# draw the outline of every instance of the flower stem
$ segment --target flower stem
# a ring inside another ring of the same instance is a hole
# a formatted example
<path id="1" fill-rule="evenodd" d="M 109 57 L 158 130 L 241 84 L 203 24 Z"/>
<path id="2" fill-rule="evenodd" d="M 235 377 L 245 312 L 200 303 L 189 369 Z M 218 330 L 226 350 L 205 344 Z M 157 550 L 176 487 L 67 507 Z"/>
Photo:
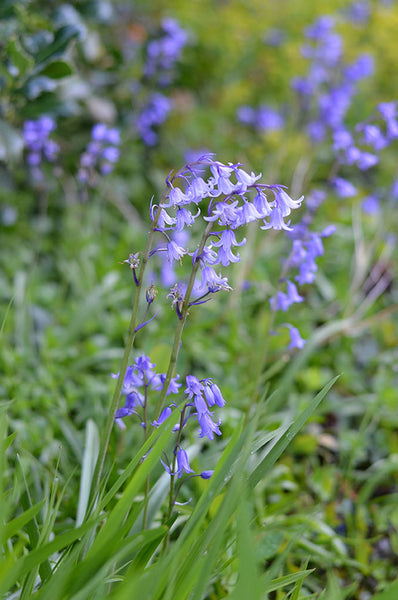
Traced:
<path id="1" fill-rule="evenodd" d="M 92 501 L 94 503 L 98 493 L 105 460 L 115 416 L 119 403 L 124 380 L 128 365 L 133 344 L 135 339 L 139 305 L 142 287 L 142 282 L 152 245 L 153 238 L 160 214 L 160 209 L 158 209 L 152 223 L 148 236 L 146 247 L 141 260 L 138 278 L 138 284 L 135 295 L 125 348 L 119 374 L 109 409 L 107 418 L 100 442 L 100 448 L 93 478 Z M 160 203 L 166 198 L 170 188 L 166 188 L 161 198 Z"/>
<path id="2" fill-rule="evenodd" d="M 181 343 L 182 334 L 189 312 L 190 297 L 192 292 L 196 276 L 200 262 L 200 257 L 203 251 L 204 247 L 212 229 L 213 223 L 209 222 L 206 227 L 201 239 L 198 250 L 196 260 L 193 264 L 181 311 L 181 318 L 178 320 L 172 349 L 168 369 L 165 380 L 155 411 L 156 418 L 159 418 L 168 389 L 175 370 Z"/>

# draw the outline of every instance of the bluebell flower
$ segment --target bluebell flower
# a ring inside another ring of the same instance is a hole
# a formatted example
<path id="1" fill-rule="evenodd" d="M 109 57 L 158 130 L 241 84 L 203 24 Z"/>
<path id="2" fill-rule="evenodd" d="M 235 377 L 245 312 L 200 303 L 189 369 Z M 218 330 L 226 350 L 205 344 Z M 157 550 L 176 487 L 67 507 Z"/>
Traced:
<path id="1" fill-rule="evenodd" d="M 212 182 L 213 189 L 211 195 L 215 197 L 222 195 L 226 195 L 227 196 L 234 193 L 239 188 L 239 184 L 234 183 L 230 181 L 230 177 L 234 172 L 234 165 L 229 165 L 227 166 L 217 161 L 215 161 L 211 164 L 210 169 L 213 175 Z"/>
<path id="2" fill-rule="evenodd" d="M 238 210 L 238 217 L 237 221 L 240 225 L 244 225 L 258 220 L 264 217 L 258 212 L 254 203 L 250 202 L 245 199 L 243 203 Z"/>
<path id="3" fill-rule="evenodd" d="M 136 118 L 136 124 L 137 130 L 143 142 L 148 146 L 154 146 L 158 140 L 157 128 L 164 123 L 172 107 L 172 101 L 161 93 L 153 93 L 147 100 L 145 105 L 138 114 Z"/>
<path id="4" fill-rule="evenodd" d="M 216 264 L 217 260 L 217 253 L 212 249 L 212 245 L 208 246 L 205 246 L 200 256 L 198 258 L 198 247 L 192 254 L 192 264 L 194 264 L 197 259 L 202 263 L 202 267 L 209 265 Z"/>
<path id="5" fill-rule="evenodd" d="M 214 470 L 208 470 L 200 473 L 200 477 L 204 479 L 210 479 L 212 476 L 214 472 Z"/>
<path id="6" fill-rule="evenodd" d="M 180 261 L 181 261 L 182 258 L 188 251 L 180 246 L 174 241 L 173 240 L 169 242 L 168 241 L 166 250 L 167 252 L 168 259 L 171 263 L 173 260 Z"/>
<path id="7" fill-rule="evenodd" d="M 235 170 L 235 174 L 238 182 L 241 186 L 238 186 L 239 192 L 246 191 L 249 187 L 254 185 L 257 180 L 261 178 L 261 174 L 256 175 L 252 171 L 250 175 L 242 169 L 239 168 Z"/>
<path id="8" fill-rule="evenodd" d="M 203 178 L 199 176 L 195 176 L 190 182 L 186 192 L 187 197 L 194 203 L 198 203 L 204 198 L 209 196 L 213 186 L 206 182 L 205 182 Z"/>
<path id="9" fill-rule="evenodd" d="M 352 2 L 348 8 L 346 12 L 349 19 L 356 24 L 364 25 L 369 19 L 371 12 L 370 3 L 366 0 L 357 0 Z"/>
<path id="10" fill-rule="evenodd" d="M 162 411 L 158 419 L 153 421 L 151 425 L 157 428 L 158 427 L 165 422 L 166 419 L 172 414 L 172 410 L 170 406 L 166 406 Z"/>
<path id="11" fill-rule="evenodd" d="M 190 467 L 189 463 L 188 456 L 185 450 L 179 448 L 177 452 L 176 459 L 177 457 L 177 478 L 181 478 L 184 472 L 187 473 L 194 473 L 194 470 Z"/>
<path id="12" fill-rule="evenodd" d="M 265 230 L 271 228 L 277 230 L 285 230 L 290 231 L 289 223 L 284 223 L 284 218 L 290 214 L 292 209 L 296 209 L 300 207 L 303 199 L 303 196 L 297 200 L 293 200 L 285 191 L 282 186 L 275 185 L 273 186 L 268 186 L 273 192 L 276 200 L 270 204 L 272 209 L 269 223 L 264 220 L 264 225 L 260 228 Z"/>
<path id="13" fill-rule="evenodd" d="M 387 130 L 387 139 L 394 139 L 398 137 L 398 128 L 397 113 L 397 109 L 396 102 L 386 102 L 378 104 L 378 109 L 384 120 L 386 124 Z"/>
<path id="14" fill-rule="evenodd" d="M 280 112 L 266 105 L 261 105 L 256 113 L 255 124 L 259 131 L 264 132 L 273 131 L 277 131 L 282 129 L 284 125 L 284 121 L 283 117 Z"/>
<path id="15" fill-rule="evenodd" d="M 370 195 L 364 198 L 362 201 L 361 205 L 364 212 L 370 215 L 374 215 L 379 213 L 380 211 L 380 200 L 378 196 L 374 194 L 375 195 Z"/>
<path id="16" fill-rule="evenodd" d="M 246 244 L 246 237 L 241 242 L 237 242 L 234 232 L 229 229 L 225 229 L 221 234 L 220 240 L 212 243 L 213 246 L 219 248 L 217 262 L 224 266 L 228 266 L 231 262 L 235 263 L 240 261 L 240 254 L 234 255 L 232 251 L 232 247 L 242 246 Z"/>
<path id="17" fill-rule="evenodd" d="M 266 218 L 271 214 L 272 210 L 267 198 L 264 192 L 260 188 L 256 188 L 257 193 L 253 200 L 253 204 L 260 218 Z"/>
<path id="18" fill-rule="evenodd" d="M 296 348 L 301 349 L 305 344 L 305 340 L 301 337 L 299 332 L 298 329 L 291 325 L 288 325 L 290 336 L 290 343 L 288 347 L 290 349 Z"/>
<path id="19" fill-rule="evenodd" d="M 274 311 L 281 310 L 284 312 L 286 312 L 291 304 L 288 297 L 284 292 L 280 291 L 278 291 L 276 295 L 270 298 L 270 305 L 272 310 Z"/>
<path id="20" fill-rule="evenodd" d="M 372 56 L 367 54 L 363 54 L 353 63 L 345 67 L 344 72 L 346 78 L 350 81 L 357 81 L 364 78 L 372 75 L 374 71 L 374 60 Z"/>
<path id="21" fill-rule="evenodd" d="M 192 397 L 194 396 L 198 396 L 202 394 L 204 388 L 203 384 L 199 381 L 197 377 L 192 375 L 188 375 L 187 377 L 186 375 L 186 384 L 187 386 L 184 392 L 188 397 L 190 399 L 194 398 Z"/>
<path id="22" fill-rule="evenodd" d="M 188 40 L 187 32 L 183 29 L 175 19 L 167 18 L 162 21 L 160 36 L 150 41 L 147 46 L 146 51 L 147 56 L 146 58 L 145 73 L 146 77 L 156 78 L 160 84 L 165 85 L 171 83 L 171 70 L 179 59 L 184 48 Z"/>
<path id="23" fill-rule="evenodd" d="M 357 194 L 356 188 L 347 180 L 340 177 L 335 177 L 331 182 L 335 190 L 337 195 L 343 198 L 351 197 Z"/>
<path id="24" fill-rule="evenodd" d="M 234 200 L 236 201 L 228 202 L 222 201 L 217 203 L 213 208 L 212 215 L 204 218 L 207 221 L 217 221 L 220 226 L 229 226 L 231 227 L 238 226 L 239 222 L 239 215 L 238 200 Z"/>
<path id="25" fill-rule="evenodd" d="M 59 146 L 50 138 L 50 134 L 55 130 L 56 126 L 55 122 L 51 117 L 43 116 L 36 120 L 28 120 L 24 122 L 23 129 L 23 136 L 27 152 L 26 159 L 28 164 L 32 169 L 32 176 L 38 181 L 43 180 L 43 173 L 40 167 L 43 161 L 53 162 L 56 160 L 59 150 Z"/>
<path id="26" fill-rule="evenodd" d="M 372 145 L 375 151 L 379 151 L 386 147 L 388 143 L 378 126 L 373 124 L 364 124 L 359 126 L 359 130 L 362 131 L 364 143 Z"/>
<path id="27" fill-rule="evenodd" d="M 114 128 L 109 128 L 105 123 L 98 123 L 92 127 L 91 136 L 91 140 L 82 154 L 80 158 L 80 162 L 77 177 L 80 182 L 85 183 L 89 183 L 92 187 L 96 182 L 96 177 L 99 173 L 102 175 L 107 175 L 113 171 L 115 163 L 119 160 L 119 148 L 117 147 L 120 143 L 120 133 L 118 129 Z"/>
<path id="28" fill-rule="evenodd" d="M 287 294 L 289 305 L 290 305 L 294 303 L 300 303 L 304 301 L 304 298 L 301 296 L 299 294 L 296 286 L 292 281 L 288 280 L 287 283 Z"/>
<path id="29" fill-rule="evenodd" d="M 212 420 L 211 416 L 208 412 L 206 413 L 198 414 L 198 420 L 201 430 L 199 436 L 201 438 L 206 437 L 210 440 L 214 440 L 214 434 L 221 435 L 221 432 L 219 428 L 220 422 L 216 423 Z"/>
<path id="30" fill-rule="evenodd" d="M 225 401 L 222 395 L 221 391 L 217 385 L 213 383 L 209 383 L 211 384 L 204 386 L 204 393 L 208 406 L 211 407 L 215 405 L 219 407 L 223 407 L 225 405 Z"/>
<path id="31" fill-rule="evenodd" d="M 359 157 L 357 161 L 357 166 L 362 170 L 367 170 L 375 165 L 379 162 L 379 160 L 377 156 L 371 153 L 367 152 L 361 152 Z"/>
<path id="32" fill-rule="evenodd" d="M 200 208 L 195 216 L 189 210 L 185 208 L 179 207 L 176 212 L 176 225 L 175 230 L 178 232 L 182 231 L 186 226 L 190 226 L 194 224 L 195 220 L 200 214 Z"/>
<path id="33" fill-rule="evenodd" d="M 324 15 L 318 18 L 312 25 L 306 27 L 305 31 L 305 35 L 309 38 L 315 40 L 323 40 L 330 32 L 333 29 L 335 22 L 334 18 L 332 16 Z"/>
<path id="34" fill-rule="evenodd" d="M 230 291 L 232 288 L 228 285 L 228 281 L 227 277 L 222 277 L 220 273 L 219 276 L 212 267 L 208 266 L 201 269 L 201 281 L 202 287 L 207 289 L 211 292 L 214 293 L 222 290 L 226 291 Z"/>
<path id="35" fill-rule="evenodd" d="M 176 218 L 170 216 L 165 209 L 155 206 L 151 206 L 151 219 L 153 222 L 158 211 L 160 211 L 159 217 L 157 223 L 157 229 L 161 231 L 165 231 L 173 227 L 177 223 Z"/>
<path id="36" fill-rule="evenodd" d="M 254 125 L 256 117 L 256 112 L 254 108 L 248 105 L 244 105 L 240 107 L 239 107 L 237 111 L 237 117 L 240 122 L 246 125 Z"/>

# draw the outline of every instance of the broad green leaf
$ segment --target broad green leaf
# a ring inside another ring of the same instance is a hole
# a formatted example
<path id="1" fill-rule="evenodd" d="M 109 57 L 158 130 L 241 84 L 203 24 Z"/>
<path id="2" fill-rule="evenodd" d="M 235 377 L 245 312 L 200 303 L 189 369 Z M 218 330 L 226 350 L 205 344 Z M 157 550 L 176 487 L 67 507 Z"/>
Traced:
<path id="1" fill-rule="evenodd" d="M 62 55 L 71 41 L 79 37 L 81 31 L 75 26 L 71 25 L 67 25 L 62 27 L 56 31 L 53 41 L 38 53 L 35 58 L 37 64 L 41 63 L 49 59 L 53 59 Z"/>
<path id="2" fill-rule="evenodd" d="M 73 71 L 72 67 L 66 62 L 61 60 L 57 60 L 49 63 L 40 71 L 40 75 L 47 77 L 51 79 L 58 79 L 72 75 Z"/>

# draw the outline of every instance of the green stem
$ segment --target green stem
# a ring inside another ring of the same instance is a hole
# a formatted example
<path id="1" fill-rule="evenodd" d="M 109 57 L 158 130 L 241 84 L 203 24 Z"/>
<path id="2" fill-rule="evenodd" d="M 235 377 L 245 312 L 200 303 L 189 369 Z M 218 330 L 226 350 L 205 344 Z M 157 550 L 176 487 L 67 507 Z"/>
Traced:
<path id="1" fill-rule="evenodd" d="M 180 421 L 176 443 L 174 448 L 173 459 L 171 467 L 170 481 L 170 485 L 169 502 L 168 511 L 166 517 L 167 522 L 171 517 L 175 500 L 174 495 L 175 479 L 176 457 L 176 450 L 180 444 L 182 432 L 186 409 L 186 404 L 181 412 Z M 169 528 L 163 544 L 163 552 L 167 549 L 169 543 L 170 533 L 170 528 Z"/>
<path id="2" fill-rule="evenodd" d="M 144 253 L 142 257 L 138 277 L 139 284 L 136 290 L 124 353 L 120 370 L 113 396 L 111 402 L 106 422 L 103 433 L 101 437 L 100 448 L 93 479 L 92 497 L 92 501 L 95 502 L 98 492 L 110 438 L 115 416 L 119 403 L 124 380 L 128 365 L 133 344 L 135 340 L 139 305 L 142 287 L 142 283 L 145 270 L 149 257 L 152 246 L 152 242 L 153 238 L 160 214 L 160 209 L 158 209 L 152 223 Z M 166 188 L 161 198 L 160 203 L 166 198 L 170 188 Z"/>
<path id="3" fill-rule="evenodd" d="M 189 312 L 189 307 L 190 299 L 199 265 L 200 257 L 213 226 L 213 222 L 209 222 L 202 236 L 197 253 L 197 258 L 192 268 L 191 273 L 185 294 L 183 304 L 181 311 L 181 317 L 178 322 L 177 325 L 166 378 L 154 413 L 159 419 L 167 393 L 169 386 L 175 370 L 181 343 L 182 334 Z"/>

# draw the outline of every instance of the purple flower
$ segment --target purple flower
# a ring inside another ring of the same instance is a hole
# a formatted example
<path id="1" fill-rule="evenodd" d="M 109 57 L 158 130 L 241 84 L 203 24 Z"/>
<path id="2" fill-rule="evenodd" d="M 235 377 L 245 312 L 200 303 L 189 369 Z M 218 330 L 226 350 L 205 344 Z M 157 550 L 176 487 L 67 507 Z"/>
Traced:
<path id="1" fill-rule="evenodd" d="M 177 21 L 171 18 L 167 18 L 162 21 L 161 32 L 159 37 L 150 41 L 147 46 L 146 52 L 147 56 L 146 58 L 145 73 L 146 77 L 156 78 L 160 85 L 170 84 L 172 79 L 171 70 L 180 58 L 182 51 L 188 40 L 188 36 L 185 30 L 182 29 Z"/>
<path id="2" fill-rule="evenodd" d="M 301 349 L 305 344 L 305 340 L 301 338 L 300 334 L 298 330 L 298 329 L 291 325 L 286 325 L 289 329 L 290 337 L 290 343 L 287 349 L 291 349 L 296 348 Z"/>
<path id="3" fill-rule="evenodd" d="M 247 105 L 242 105 L 237 111 L 237 117 L 240 122 L 246 125 L 254 125 L 256 117 L 256 113 L 255 109 Z"/>
<path id="4" fill-rule="evenodd" d="M 210 292 L 214 293 L 222 290 L 226 291 L 230 291 L 232 288 L 228 285 L 228 281 L 227 277 L 222 277 L 221 274 L 217 275 L 214 269 L 209 266 L 207 266 L 202 269 L 201 274 L 201 284 L 203 288 L 207 288 Z"/>
<path id="5" fill-rule="evenodd" d="M 359 157 L 357 161 L 357 166 L 362 170 L 367 170 L 375 165 L 379 162 L 379 160 L 377 156 L 368 152 L 361 152 Z"/>
<path id="6" fill-rule="evenodd" d="M 236 200 L 231 202 L 226 202 L 222 201 L 217 203 L 213 209 L 212 216 L 204 217 L 206 221 L 217 221 L 220 226 L 228 226 L 233 227 L 239 224 L 239 214 L 238 201 Z"/>
<path id="7" fill-rule="evenodd" d="M 145 105 L 138 114 L 136 120 L 136 126 L 139 134 L 143 142 L 148 146 L 155 146 L 158 140 L 158 135 L 155 130 L 165 121 L 172 107 L 172 101 L 162 94 L 158 93 L 153 93 L 148 99 Z"/>
<path id="8" fill-rule="evenodd" d="M 272 210 L 270 205 L 265 194 L 261 189 L 257 189 L 257 193 L 253 200 L 253 204 L 259 216 L 259 218 L 263 218 L 267 217 L 271 214 Z"/>
<path id="9" fill-rule="evenodd" d="M 200 477 L 204 479 L 210 479 L 212 476 L 214 472 L 214 470 L 208 470 L 200 473 Z"/>
<path id="10" fill-rule="evenodd" d="M 294 303 L 300 303 L 304 301 L 303 297 L 299 295 L 295 284 L 289 280 L 287 282 L 287 294 L 289 305 L 293 304 Z"/>
<path id="11" fill-rule="evenodd" d="M 379 213 L 380 211 L 380 199 L 375 195 L 370 195 L 363 199 L 361 204 L 364 212 L 370 215 L 374 215 Z"/>
<path id="12" fill-rule="evenodd" d="M 168 407 L 164 408 L 160 415 L 158 419 L 153 421 L 151 425 L 157 428 L 158 427 L 172 414 L 172 410 L 170 406 L 166 406 Z"/>
<path id="13" fill-rule="evenodd" d="M 92 127 L 91 136 L 91 140 L 82 154 L 80 158 L 79 170 L 77 175 L 78 179 L 81 183 L 88 183 L 93 186 L 95 183 L 95 176 L 99 174 L 106 176 L 113 171 L 114 165 L 119 159 L 119 148 L 117 147 L 120 142 L 120 132 L 115 128 L 109 128 L 103 123 L 98 123 Z"/>
<path id="14" fill-rule="evenodd" d="M 355 196 L 357 192 L 356 188 L 347 180 L 340 177 L 335 177 L 331 182 L 334 187 L 336 194 L 342 198 L 345 198 Z"/>
<path id="15" fill-rule="evenodd" d="M 186 383 L 187 387 L 184 392 L 187 395 L 189 399 L 192 399 L 194 395 L 195 396 L 199 396 L 202 394 L 204 387 L 202 383 L 196 377 L 192 375 L 188 375 L 187 377 L 186 375 Z"/>
<path id="16" fill-rule="evenodd" d="M 270 299 L 270 305 L 272 310 L 274 311 L 281 310 L 284 312 L 286 312 L 290 305 L 289 299 L 287 295 L 283 292 L 282 291 L 278 291 L 276 295 L 271 298 Z"/>
<path id="17" fill-rule="evenodd" d="M 184 472 L 187 473 L 194 473 L 194 470 L 190 467 L 189 463 L 188 456 L 185 450 L 184 450 L 180 448 L 179 449 L 176 456 L 177 460 L 177 478 L 181 478 Z"/>
<path id="18" fill-rule="evenodd" d="M 204 392 L 207 403 L 209 407 L 216 405 L 219 407 L 223 407 L 225 405 L 225 401 L 218 386 L 213 383 L 209 383 L 211 384 L 204 387 Z"/>
<path id="19" fill-rule="evenodd" d="M 226 267 L 231 263 L 235 263 L 240 261 L 240 257 L 239 254 L 235 255 L 232 252 L 232 247 L 241 246 L 247 243 L 245 237 L 241 242 L 237 242 L 234 232 L 229 229 L 225 229 L 221 234 L 220 240 L 212 243 L 213 246 L 219 248 L 217 262 L 221 264 Z"/>
<path id="20" fill-rule="evenodd" d="M 219 428 L 220 422 L 216 423 L 212 420 L 210 413 L 204 413 L 202 414 L 198 414 L 198 421 L 201 429 L 199 437 L 203 438 L 204 437 L 208 437 L 209 441 L 214 439 L 214 433 L 217 435 L 221 435 L 221 432 Z"/>
<path id="21" fill-rule="evenodd" d="M 167 245 L 167 251 L 168 259 L 171 263 L 174 260 L 182 262 L 181 261 L 182 257 L 188 252 L 187 250 L 179 246 L 176 242 L 172 241 L 170 241 Z"/>
<path id="22" fill-rule="evenodd" d="M 185 208 L 179 207 L 176 213 L 176 224 L 175 231 L 179 232 L 183 230 L 186 226 L 190 226 L 194 224 L 195 220 L 200 214 L 200 208 L 196 215 L 192 215 L 192 214 L 189 210 Z"/>
<path id="23" fill-rule="evenodd" d="M 23 127 L 23 135 L 27 152 L 27 162 L 32 168 L 33 177 L 38 181 L 43 180 L 43 174 L 40 168 L 43 159 L 49 162 L 55 162 L 59 151 L 59 146 L 49 137 L 51 132 L 55 130 L 56 125 L 53 119 L 47 116 L 43 116 L 36 120 L 26 120 Z"/>
<path id="24" fill-rule="evenodd" d="M 382 134 L 379 127 L 375 125 L 369 124 L 365 124 L 360 126 L 360 130 L 362 130 L 364 142 L 369 145 L 373 146 L 374 150 L 377 151 L 382 150 L 388 143 Z"/>
<path id="25" fill-rule="evenodd" d="M 259 130 L 263 132 L 272 131 L 276 131 L 282 129 L 284 125 L 284 120 L 282 116 L 279 112 L 272 108 L 265 105 L 259 107 L 257 112 L 255 121 L 255 125 Z"/>

